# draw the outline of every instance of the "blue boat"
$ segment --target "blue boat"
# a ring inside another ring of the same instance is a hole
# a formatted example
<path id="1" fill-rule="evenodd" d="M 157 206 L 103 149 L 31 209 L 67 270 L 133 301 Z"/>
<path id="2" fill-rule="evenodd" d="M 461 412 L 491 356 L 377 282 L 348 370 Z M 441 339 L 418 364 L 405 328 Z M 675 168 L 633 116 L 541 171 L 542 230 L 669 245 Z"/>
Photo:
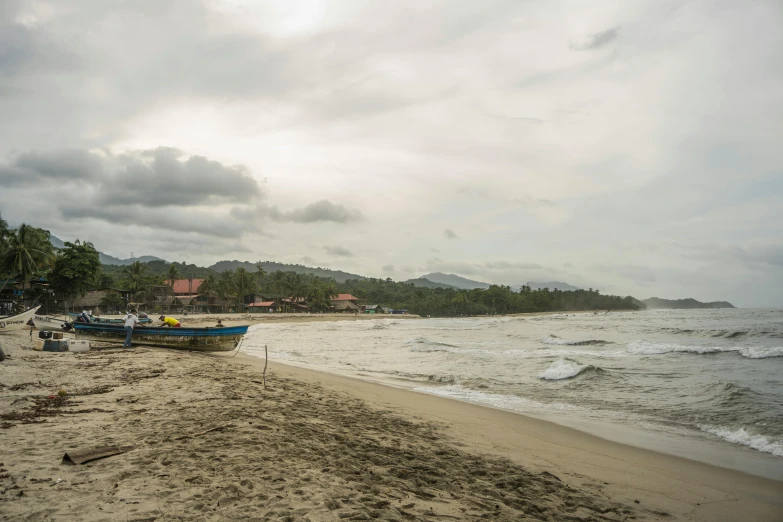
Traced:
<path id="1" fill-rule="evenodd" d="M 98 316 L 94 316 L 89 313 L 88 317 L 91 323 L 108 324 L 124 324 L 124 318 L 110 318 Z M 140 323 L 144 324 L 148 324 L 152 323 L 152 319 L 151 319 L 145 315 L 140 315 L 139 318 Z M 76 320 L 83 316 L 83 313 L 72 312 L 68 312 L 66 316 L 73 318 Z"/>
<path id="2" fill-rule="evenodd" d="M 228 351 L 234 350 L 247 332 L 249 325 L 225 327 L 181 327 L 177 328 L 140 326 L 134 328 L 132 343 L 138 345 L 189 350 L 209 352 Z M 124 325 L 74 322 L 74 328 L 78 339 L 105 342 L 122 342 L 125 338 Z"/>

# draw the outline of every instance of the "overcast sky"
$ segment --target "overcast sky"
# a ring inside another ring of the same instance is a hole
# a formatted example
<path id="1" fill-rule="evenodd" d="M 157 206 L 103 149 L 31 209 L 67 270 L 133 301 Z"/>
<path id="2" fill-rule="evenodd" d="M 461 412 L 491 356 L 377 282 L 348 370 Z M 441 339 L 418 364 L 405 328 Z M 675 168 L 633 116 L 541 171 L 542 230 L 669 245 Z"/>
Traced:
<path id="1" fill-rule="evenodd" d="M 783 306 L 783 3 L 777 0 L 571 2 L 477 1 L 162 1 L 4 1 L 0 1 L 0 213 L 14 225 L 24 222 L 47 228 L 60 238 L 90 240 L 103 252 L 122 258 L 147 254 L 205 265 L 224 259 L 296 262 L 400 280 L 436 270 L 515 287 L 527 281 L 561 281 L 623 295 L 730 300 L 739 306 Z"/>

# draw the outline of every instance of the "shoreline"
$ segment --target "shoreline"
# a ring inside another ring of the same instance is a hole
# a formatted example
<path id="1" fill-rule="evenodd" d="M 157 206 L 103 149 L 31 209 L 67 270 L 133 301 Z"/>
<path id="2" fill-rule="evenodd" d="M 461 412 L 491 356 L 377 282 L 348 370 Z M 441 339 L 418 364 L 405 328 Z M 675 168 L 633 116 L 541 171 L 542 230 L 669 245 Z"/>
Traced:
<path id="1" fill-rule="evenodd" d="M 631 504 L 638 500 L 654 515 L 704 521 L 765 520 L 765 511 L 775 520 L 783 516 L 783 481 L 614 441 L 542 418 L 366 380 L 269 360 L 280 374 L 318 382 L 321 386 L 359 396 L 373 406 L 390 409 L 396 413 L 442 425 L 446 435 L 466 450 L 481 455 L 501 456 L 537 473 L 551 473 L 580 488 L 600 490 L 616 500 Z M 252 355 L 240 353 L 236 358 L 252 367 L 263 368 L 264 360 Z M 755 512 L 758 518 L 748 517 Z"/>
<path id="2" fill-rule="evenodd" d="M 46 519 L 79 520 L 232 520 L 255 517 L 260 520 L 426 520 L 437 516 L 460 520 L 581 519 L 604 520 L 780 520 L 783 509 L 783 483 L 619 444 L 532 417 L 275 362 L 267 370 L 267 389 L 262 386 L 263 359 L 242 353 L 232 356 L 140 347 L 133 350 L 102 348 L 83 353 L 32 352 L 27 331 L 0 336 L 9 358 L 0 365 L 0 423 L 6 439 L 0 480 L 0 509 L 9 520 Z M 61 465 L 62 452 L 102 445 L 133 446 L 125 453 L 79 466 Z"/>
<path id="3" fill-rule="evenodd" d="M 369 384 L 488 409 L 547 423 L 604 441 L 709 466 L 758 477 L 763 479 L 783 482 L 783 458 L 776 466 L 770 465 L 770 460 L 778 457 L 748 447 L 724 441 L 715 441 L 704 438 L 694 439 L 681 434 L 665 433 L 641 429 L 631 425 L 605 421 L 577 419 L 564 415 L 549 414 L 545 415 L 511 409 L 435 393 L 439 386 L 421 383 L 416 387 L 403 385 L 390 380 L 333 371 L 295 362 L 269 359 L 270 363 L 327 376 L 352 380 Z M 263 356 L 240 351 L 239 356 L 263 361 Z M 644 438 L 645 444 L 635 442 Z"/>

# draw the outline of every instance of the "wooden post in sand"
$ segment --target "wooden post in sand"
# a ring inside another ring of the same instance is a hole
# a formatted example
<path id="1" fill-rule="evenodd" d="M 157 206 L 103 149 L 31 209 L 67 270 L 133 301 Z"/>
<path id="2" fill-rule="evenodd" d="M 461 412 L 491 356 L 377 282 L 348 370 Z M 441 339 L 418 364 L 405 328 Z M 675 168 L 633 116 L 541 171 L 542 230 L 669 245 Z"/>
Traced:
<path id="1" fill-rule="evenodd" d="M 268 359 L 268 354 L 267 345 L 265 345 L 265 364 L 263 372 L 263 385 L 265 389 L 266 387 L 266 378 L 265 376 L 267 367 Z"/>

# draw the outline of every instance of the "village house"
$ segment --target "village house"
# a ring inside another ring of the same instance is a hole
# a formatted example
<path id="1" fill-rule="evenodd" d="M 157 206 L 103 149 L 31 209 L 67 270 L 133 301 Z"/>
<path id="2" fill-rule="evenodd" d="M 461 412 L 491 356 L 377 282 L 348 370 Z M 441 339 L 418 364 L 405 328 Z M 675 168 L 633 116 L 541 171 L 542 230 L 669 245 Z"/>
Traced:
<path id="1" fill-rule="evenodd" d="M 360 311 L 359 300 L 358 298 L 350 294 L 339 294 L 331 300 L 332 308 L 337 312 L 356 312 Z"/>

